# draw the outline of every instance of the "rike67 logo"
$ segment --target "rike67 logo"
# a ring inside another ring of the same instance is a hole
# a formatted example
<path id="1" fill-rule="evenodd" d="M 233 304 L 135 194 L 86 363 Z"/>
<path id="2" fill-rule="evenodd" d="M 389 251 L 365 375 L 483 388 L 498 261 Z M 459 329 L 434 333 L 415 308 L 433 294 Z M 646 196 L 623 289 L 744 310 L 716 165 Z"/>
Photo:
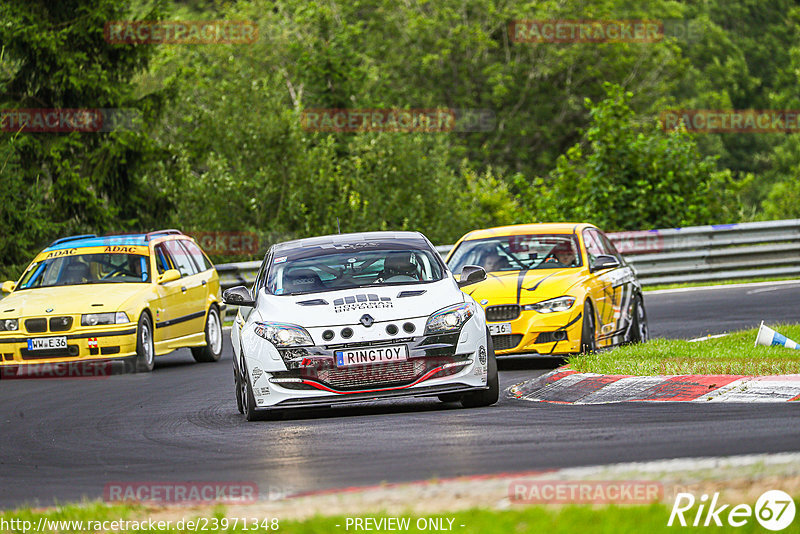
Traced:
<path id="1" fill-rule="evenodd" d="M 714 493 L 710 501 L 708 494 L 703 494 L 698 501 L 691 493 L 677 493 L 667 526 L 722 526 L 726 524 L 733 527 L 740 527 L 745 525 L 755 517 L 756 521 L 764 528 L 773 531 L 780 531 L 791 525 L 795 517 L 796 509 L 793 499 L 785 492 L 778 490 L 771 490 L 762 494 L 757 501 L 754 508 L 746 504 L 739 504 L 732 507 L 728 504 L 722 505 L 718 504 L 719 493 Z"/>

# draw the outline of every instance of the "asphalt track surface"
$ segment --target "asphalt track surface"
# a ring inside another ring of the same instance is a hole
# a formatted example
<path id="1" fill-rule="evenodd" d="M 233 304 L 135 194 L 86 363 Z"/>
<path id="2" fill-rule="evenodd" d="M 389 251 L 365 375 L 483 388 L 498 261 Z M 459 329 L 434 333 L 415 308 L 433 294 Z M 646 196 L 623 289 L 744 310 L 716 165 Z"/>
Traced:
<path id="1" fill-rule="evenodd" d="M 587 406 L 540 404 L 503 397 L 496 406 L 469 410 L 432 400 L 415 399 L 295 413 L 278 421 L 248 423 L 235 411 L 228 336 L 222 361 L 212 364 L 195 364 L 187 350 L 178 351 L 158 361 L 154 373 L 85 380 L 2 380 L 0 393 L 0 508 L 102 498 L 105 484 L 120 482 L 240 481 L 258 483 L 262 498 L 289 493 L 445 477 L 672 458 L 800 451 L 800 403 L 758 404 L 633 403 Z M 650 295 L 645 298 L 653 336 L 691 337 L 769 322 L 797 322 L 800 283 L 775 287 L 739 288 Z M 559 361 L 529 360 L 501 363 L 501 389 L 552 369 Z"/>

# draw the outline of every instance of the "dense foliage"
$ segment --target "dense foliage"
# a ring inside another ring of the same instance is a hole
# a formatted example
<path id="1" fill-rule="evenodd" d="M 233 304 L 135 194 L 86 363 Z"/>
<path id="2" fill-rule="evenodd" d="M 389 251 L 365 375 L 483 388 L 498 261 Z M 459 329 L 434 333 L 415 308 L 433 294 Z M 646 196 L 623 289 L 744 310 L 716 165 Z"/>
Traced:
<path id="1" fill-rule="evenodd" d="M 10 277 L 46 241 L 67 233 L 123 231 L 175 226 L 189 230 L 244 230 L 257 232 L 268 241 L 336 231 L 338 218 L 342 230 L 419 229 L 437 243 L 451 242 L 471 228 L 520 222 L 567 219 L 592 221 L 610 231 L 799 216 L 800 135 L 796 134 L 698 134 L 662 131 L 657 118 L 664 109 L 800 109 L 800 9 L 791 0 L 631 1 L 627 0 L 571 1 L 439 0 L 435 2 L 263 0 L 218 1 L 0 0 L 0 109 L 41 108 L 110 108 L 136 111 L 141 118 L 136 127 L 101 133 L 52 133 L 0 132 L 0 270 Z M 303 111 L 314 108 L 447 108 L 488 110 L 494 118 L 491 129 L 469 132 L 316 132 L 302 128 Z M 252 20 L 257 24 L 259 37 L 253 44 L 145 45 L 109 44 L 102 31 L 108 20 Z M 539 19 L 648 19 L 669 21 L 667 39 L 645 43 L 523 43 L 510 39 L 509 22 Z"/>

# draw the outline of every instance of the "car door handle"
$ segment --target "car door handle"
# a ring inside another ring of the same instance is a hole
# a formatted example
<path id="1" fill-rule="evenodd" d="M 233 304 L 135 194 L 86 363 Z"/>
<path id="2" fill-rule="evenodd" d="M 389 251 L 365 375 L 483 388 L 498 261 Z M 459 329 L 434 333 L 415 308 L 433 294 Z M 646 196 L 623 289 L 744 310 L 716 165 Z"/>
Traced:
<path id="1" fill-rule="evenodd" d="M 201 283 L 203 286 L 207 285 L 207 281 L 206 280 L 202 280 Z"/>
<path id="2" fill-rule="evenodd" d="M 181 289 L 181 291 L 185 293 L 187 290 L 186 286 L 182 286 Z"/>

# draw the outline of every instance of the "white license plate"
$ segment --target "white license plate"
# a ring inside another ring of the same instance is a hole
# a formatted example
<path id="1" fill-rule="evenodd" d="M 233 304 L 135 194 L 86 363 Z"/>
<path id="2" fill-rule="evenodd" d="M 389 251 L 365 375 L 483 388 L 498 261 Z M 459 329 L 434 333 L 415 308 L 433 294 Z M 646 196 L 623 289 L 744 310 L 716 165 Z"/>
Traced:
<path id="1" fill-rule="evenodd" d="M 27 340 L 28 350 L 33 351 L 41 350 L 62 349 L 67 348 L 67 340 L 66 336 L 59 336 L 61 337 L 32 338 Z"/>
<path id="2" fill-rule="evenodd" d="M 487 324 L 491 336 L 492 335 L 511 334 L 512 332 L 510 323 L 498 323 L 496 324 Z"/>
<path id="3" fill-rule="evenodd" d="M 408 359 L 408 349 L 406 345 L 398 346 L 386 346 L 357 348 L 338 351 L 334 352 L 337 366 L 342 367 L 389 362 L 404 361 Z"/>

